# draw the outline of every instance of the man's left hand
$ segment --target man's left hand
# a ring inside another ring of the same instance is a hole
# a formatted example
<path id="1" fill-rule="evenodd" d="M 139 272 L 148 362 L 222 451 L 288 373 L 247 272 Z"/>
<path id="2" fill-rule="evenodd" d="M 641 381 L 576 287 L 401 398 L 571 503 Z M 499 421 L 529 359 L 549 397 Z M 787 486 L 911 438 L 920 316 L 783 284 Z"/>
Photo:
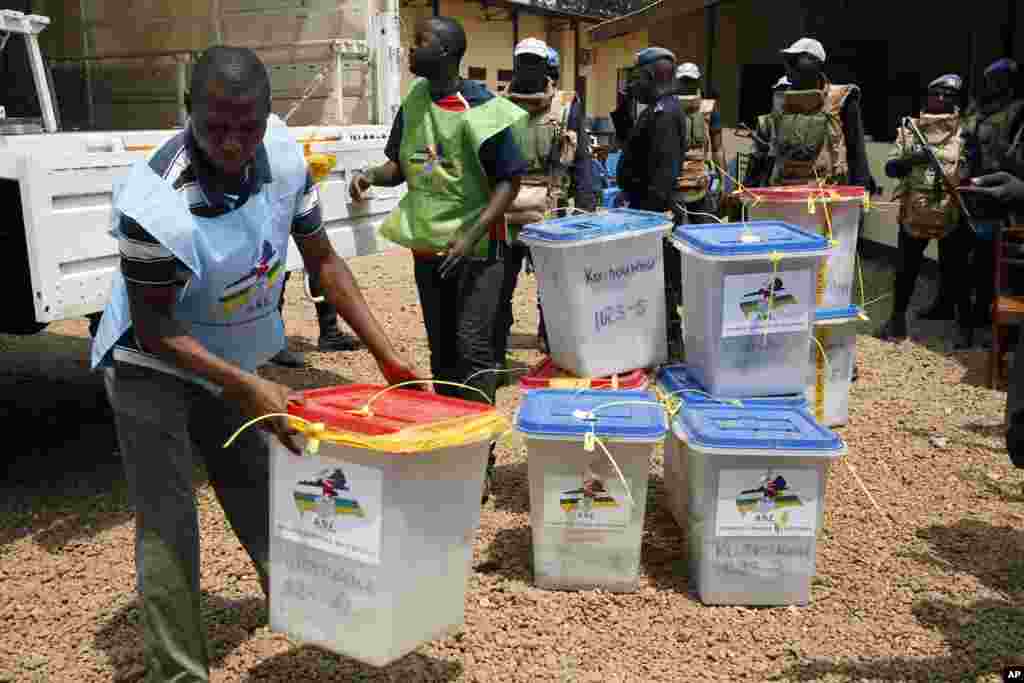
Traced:
<path id="1" fill-rule="evenodd" d="M 973 191 L 984 195 L 1003 203 L 1024 202 L 1024 180 L 1004 171 L 971 179 L 970 183 Z"/>

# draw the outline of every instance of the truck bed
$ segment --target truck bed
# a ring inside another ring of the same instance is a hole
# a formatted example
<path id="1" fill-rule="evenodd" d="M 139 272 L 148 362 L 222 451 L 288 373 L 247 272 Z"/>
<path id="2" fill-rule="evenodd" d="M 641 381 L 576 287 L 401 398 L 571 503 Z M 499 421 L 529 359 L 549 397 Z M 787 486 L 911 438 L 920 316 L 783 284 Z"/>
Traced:
<path id="1" fill-rule="evenodd" d="M 114 269 L 118 267 L 118 246 L 109 233 L 112 217 L 112 184 L 128 167 L 178 132 L 171 130 L 94 133 L 60 133 L 0 137 L 0 178 L 17 184 L 17 193 L 5 193 L 5 197 L 18 196 L 21 206 L 5 207 L 14 220 L 3 221 L 1 241 L 23 254 L 4 252 L 5 268 L 24 270 L 26 260 L 31 283 L 31 295 L 37 323 L 48 323 L 101 311 L 107 299 Z M 383 162 L 389 127 L 368 124 L 363 126 L 291 128 L 298 140 L 312 139 L 312 151 L 335 154 L 338 164 L 320 186 L 324 222 L 331 241 L 342 258 L 377 253 L 394 245 L 379 237 L 377 228 L 401 197 L 405 188 L 374 188 L 375 197 L 359 205 L 350 203 L 347 186 L 352 172 Z M 288 270 L 302 269 L 301 258 L 293 241 L 288 256 Z"/>

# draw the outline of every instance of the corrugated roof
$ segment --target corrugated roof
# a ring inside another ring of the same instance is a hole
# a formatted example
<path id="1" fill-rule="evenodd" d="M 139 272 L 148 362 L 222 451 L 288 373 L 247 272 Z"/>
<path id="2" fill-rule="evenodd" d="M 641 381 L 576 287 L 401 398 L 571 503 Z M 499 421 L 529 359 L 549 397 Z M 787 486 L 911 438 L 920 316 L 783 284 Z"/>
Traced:
<path id="1" fill-rule="evenodd" d="M 658 0 L 638 11 L 613 19 L 605 21 L 589 29 L 590 37 L 593 42 L 600 42 L 645 29 L 655 20 L 661 21 L 671 17 L 687 14 L 715 5 L 719 4 L 720 0 Z"/>

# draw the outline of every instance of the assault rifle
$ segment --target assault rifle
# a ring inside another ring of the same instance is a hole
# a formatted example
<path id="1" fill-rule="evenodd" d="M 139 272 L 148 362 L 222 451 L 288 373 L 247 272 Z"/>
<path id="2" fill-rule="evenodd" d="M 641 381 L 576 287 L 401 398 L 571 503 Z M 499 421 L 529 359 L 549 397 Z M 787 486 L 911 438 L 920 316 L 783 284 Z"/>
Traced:
<path id="1" fill-rule="evenodd" d="M 976 236 L 978 233 L 958 187 L 945 173 L 940 162 L 931 146 L 910 117 L 904 117 L 903 123 L 905 128 L 911 131 L 924 153 L 932 169 L 943 182 L 949 192 L 956 200 L 968 226 Z"/>

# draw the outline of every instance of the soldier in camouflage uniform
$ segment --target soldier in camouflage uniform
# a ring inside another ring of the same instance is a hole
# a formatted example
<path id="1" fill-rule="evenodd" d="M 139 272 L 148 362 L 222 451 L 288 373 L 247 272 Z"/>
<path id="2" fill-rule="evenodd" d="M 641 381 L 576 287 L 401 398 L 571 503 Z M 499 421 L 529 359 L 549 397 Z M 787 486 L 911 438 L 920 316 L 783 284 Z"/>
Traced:
<path id="1" fill-rule="evenodd" d="M 962 223 L 958 203 L 949 192 L 943 179 L 932 170 L 927 153 L 922 149 L 910 127 L 900 126 L 886 169 L 886 175 L 900 180 L 895 196 L 901 201 L 898 243 L 902 265 L 895 282 L 895 302 L 892 314 L 879 333 L 880 339 L 901 340 L 907 337 L 907 311 L 928 243 L 933 239 L 938 240 L 941 283 L 938 299 L 920 318 L 936 320 L 952 319 L 954 311 L 959 313 L 960 329 L 958 345 L 963 347 L 970 325 L 970 305 L 968 288 L 958 285 L 967 272 L 972 239 L 968 228 Z M 913 122 L 942 164 L 947 177 L 958 184 L 962 159 L 961 116 L 956 103 L 962 87 L 962 78 L 949 73 L 929 83 L 926 110 Z"/>
<path id="2" fill-rule="evenodd" d="M 1015 175 L 1021 170 L 1016 166 L 1022 151 L 1021 128 L 1024 121 L 1024 94 L 1020 86 L 1020 72 L 1017 63 L 1008 59 L 1000 59 L 986 69 L 983 88 L 977 105 L 965 116 L 963 140 L 965 158 L 964 174 L 969 177 L 990 175 L 1005 171 Z M 972 323 L 975 328 L 987 328 L 991 323 L 991 310 L 994 283 L 992 238 L 995 225 L 1005 226 L 1014 220 L 1014 206 L 996 198 L 993 192 L 965 192 L 964 198 L 978 232 L 973 265 L 973 287 L 975 294 Z"/>
<path id="3" fill-rule="evenodd" d="M 701 72 L 698 66 L 690 62 L 679 65 L 676 75 L 683 115 L 688 119 L 687 136 L 683 146 L 682 171 L 678 179 L 675 200 L 687 209 L 687 223 L 711 223 L 718 211 L 717 195 L 712 188 L 712 175 L 719 175 L 726 166 L 722 137 L 721 121 L 717 101 L 704 97 L 700 89 Z M 712 172 L 713 165 L 718 167 Z"/>
<path id="4" fill-rule="evenodd" d="M 772 141 L 774 137 L 774 124 L 773 113 L 781 110 L 783 99 L 783 94 L 792 86 L 788 76 L 783 75 L 772 87 L 773 101 L 772 112 L 758 116 L 753 138 L 753 146 L 743 182 L 748 187 L 759 187 L 767 185 L 772 169 L 774 160 L 772 148 Z"/>

